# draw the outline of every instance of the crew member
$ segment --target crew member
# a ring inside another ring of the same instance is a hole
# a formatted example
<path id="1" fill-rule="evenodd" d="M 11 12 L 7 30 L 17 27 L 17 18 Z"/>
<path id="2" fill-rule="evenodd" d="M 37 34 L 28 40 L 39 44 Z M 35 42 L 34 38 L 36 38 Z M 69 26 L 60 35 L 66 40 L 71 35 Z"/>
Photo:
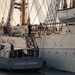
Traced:
<path id="1" fill-rule="evenodd" d="M 31 36 L 32 26 L 30 23 L 28 26 L 28 36 Z"/>
<path id="2" fill-rule="evenodd" d="M 37 45 L 36 50 L 36 55 L 39 56 L 39 49 Z"/>

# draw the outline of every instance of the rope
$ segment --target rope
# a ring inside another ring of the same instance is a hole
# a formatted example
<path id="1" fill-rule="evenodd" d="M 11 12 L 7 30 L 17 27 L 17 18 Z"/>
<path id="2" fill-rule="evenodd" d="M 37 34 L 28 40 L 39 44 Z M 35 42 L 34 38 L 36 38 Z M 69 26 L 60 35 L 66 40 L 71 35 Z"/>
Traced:
<path id="1" fill-rule="evenodd" d="M 46 9 L 45 3 L 44 5 L 45 11 Z M 45 2 L 44 3 L 47 1 L 45 0 Z"/>
<path id="2" fill-rule="evenodd" d="M 3 0 L 1 0 L 0 5 L 1 5 L 0 9 L 1 8 L 0 10 L 4 11 L 2 10 L 3 4 Z M 1 11 L 0 13 L 1 15 Z M 2 14 L 3 14 L 3 13 L 2 12 Z"/>
<path id="3" fill-rule="evenodd" d="M 8 11 L 9 12 L 8 6 L 7 5 L 5 1 L 3 0 L 5 4 Z M 16 24 L 16 23 L 12 16 L 11 17 L 15 24 Z M 4 10 L 4 12 L 5 12 L 5 11 Z"/>
<path id="4" fill-rule="evenodd" d="M 42 22 L 44 20 L 45 16 L 43 10 L 45 11 L 45 10 L 42 6 L 41 9 L 40 8 L 40 4 L 38 0 L 34 0 L 37 13 L 39 11 L 38 17 L 40 22 Z M 43 6 L 45 2 L 46 1 L 44 1 Z M 38 10 L 40 9 L 40 11 Z M 42 10 L 42 8 L 43 8 L 43 9 Z"/>
<path id="5" fill-rule="evenodd" d="M 47 11 L 46 17 L 44 22 L 48 21 L 50 23 L 48 18 L 47 17 L 48 13 Z M 46 0 L 46 3 L 49 11 L 49 7 L 48 0 Z"/>
<path id="6" fill-rule="evenodd" d="M 45 0 L 43 0 L 43 1 L 35 17 L 32 23 L 32 25 L 35 21 L 40 11 Z"/>
<path id="7" fill-rule="evenodd" d="M 6 8 L 7 2 L 7 0 L 6 1 L 6 2 L 3 0 L 5 4 L 5 8 L 4 11 L 3 16 L 4 18 Z"/>
<path id="8" fill-rule="evenodd" d="M 33 1 L 30 9 L 29 16 L 30 14 L 34 4 L 34 0 Z"/>

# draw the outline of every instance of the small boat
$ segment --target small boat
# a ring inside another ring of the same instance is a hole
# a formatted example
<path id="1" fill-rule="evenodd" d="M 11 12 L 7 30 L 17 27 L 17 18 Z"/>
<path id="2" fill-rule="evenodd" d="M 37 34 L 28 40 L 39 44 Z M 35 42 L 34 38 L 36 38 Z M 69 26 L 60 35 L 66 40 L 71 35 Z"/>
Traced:
<path id="1" fill-rule="evenodd" d="M 75 8 L 75 0 L 70 0 L 70 5 L 69 6 L 71 7 L 67 7 L 68 5 L 67 4 L 67 0 L 64 0 L 64 7 L 63 5 L 64 8 L 59 10 L 58 13 L 60 22 L 62 23 L 66 23 L 71 24 L 75 23 L 75 12 L 74 14 Z"/>
<path id="2" fill-rule="evenodd" d="M 42 60 L 36 53 L 34 49 L 28 48 L 14 48 L 14 45 L 10 44 L 10 48 L 5 49 L 7 48 L 5 46 L 7 45 L 0 44 L 0 49 L 1 47 L 0 52 L 0 69 L 4 70 L 2 69 L 6 70 L 11 71 L 19 71 L 17 70 L 23 71 L 32 70 L 35 71 L 33 70 L 39 71 L 42 67 Z"/>
<path id="3" fill-rule="evenodd" d="M 39 52 L 38 47 L 33 36 L 30 36 L 30 37 L 25 34 L 25 28 L 24 31 L 24 35 L 19 33 L 21 32 L 19 31 L 17 31 L 16 28 L 14 28 L 15 32 L 16 33 L 12 32 L 13 30 L 12 26 L 11 28 L 10 25 L 10 18 L 11 18 L 14 6 L 16 4 L 19 5 L 16 3 L 15 2 L 15 0 L 11 0 L 10 7 L 9 11 L 6 25 L 2 27 L 2 23 L 1 26 L 2 30 L 0 31 L 4 31 L 0 33 L 0 69 L 11 70 L 9 71 L 23 70 L 21 71 L 25 70 L 24 71 L 28 70 L 32 71 L 31 70 L 35 71 L 33 70 L 37 70 L 37 71 L 41 69 L 42 67 L 43 62 L 41 57 L 39 57 Z M 27 26 L 27 22 L 26 25 L 25 23 L 25 18 L 24 14 L 25 12 L 25 8 L 24 8 L 26 4 L 25 0 L 22 0 L 22 4 L 21 5 L 23 6 L 22 11 L 23 22 L 22 25 L 25 25 Z M 2 22 L 3 24 L 3 20 L 2 18 Z M 18 28 L 20 27 L 18 26 L 17 26 Z"/>

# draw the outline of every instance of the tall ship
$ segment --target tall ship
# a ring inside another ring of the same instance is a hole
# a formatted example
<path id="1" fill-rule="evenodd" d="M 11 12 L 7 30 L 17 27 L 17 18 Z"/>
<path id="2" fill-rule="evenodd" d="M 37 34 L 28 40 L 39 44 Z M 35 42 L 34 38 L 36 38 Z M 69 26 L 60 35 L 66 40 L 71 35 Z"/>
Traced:
<path id="1" fill-rule="evenodd" d="M 75 0 L 67 0 L 69 1 L 65 0 L 42 0 L 41 2 L 36 0 L 32 0 L 32 2 L 30 2 L 29 8 L 28 12 L 29 12 L 28 20 L 30 23 L 30 19 L 31 17 L 32 30 L 32 34 L 36 39 L 37 44 L 39 48 L 39 53 L 41 58 L 42 56 L 43 61 L 45 61 L 47 67 L 51 68 L 55 68 L 61 70 L 75 72 L 75 63 L 74 65 L 75 59 L 75 39 L 74 41 L 75 33 L 75 18 L 74 14 L 75 16 L 74 10 L 75 12 Z M 28 30 L 26 30 L 26 26 L 22 27 L 15 26 L 15 27 L 12 28 L 14 29 L 12 29 L 14 33 L 15 28 L 17 29 L 15 30 L 23 30 L 23 31 L 20 33 L 24 34 L 24 31 L 23 29 L 25 29 L 28 34 Z M 35 23 L 34 25 L 35 20 L 37 22 L 36 20 L 37 18 L 39 19 L 38 23 Z M 25 20 L 27 18 L 26 16 Z M 26 1 L 29 2 L 28 0 Z M 34 6 L 34 10 L 33 8 Z M 36 8 L 36 12 L 35 10 Z"/>
<path id="2" fill-rule="evenodd" d="M 46 27 L 45 31 L 41 30 L 41 33 L 39 39 L 37 36 L 37 40 L 40 50 L 40 54 L 43 59 L 46 63 L 46 66 L 51 68 L 55 68 L 61 70 L 75 72 L 75 39 L 74 41 L 75 35 L 75 0 L 59 0 L 61 1 L 57 0 L 54 0 L 54 3 L 51 3 L 50 7 L 48 8 L 51 8 L 48 14 L 50 14 L 47 17 L 45 27 L 46 25 Z M 50 15 L 50 19 L 48 19 L 49 17 Z M 47 23 L 48 20 L 48 25 Z M 56 3 L 56 7 L 55 5 Z M 60 7 L 61 5 L 61 9 Z"/>
<path id="3" fill-rule="evenodd" d="M 75 61 L 75 39 L 74 41 L 75 35 L 75 12 L 74 14 L 75 8 L 75 0 L 40 0 L 42 1 L 38 0 L 30 0 L 32 1 L 26 0 L 22 0 L 28 2 L 25 4 L 27 7 L 27 4 L 29 8 L 28 10 L 26 9 L 28 7 L 23 8 L 25 11 L 25 9 L 28 11 L 26 12 L 20 12 L 21 15 L 20 16 L 24 20 L 20 20 L 22 25 L 24 26 L 18 26 L 20 25 L 14 26 L 12 28 L 12 35 L 15 36 L 19 36 L 27 33 L 28 35 L 28 31 L 27 26 L 31 21 L 32 27 L 32 32 L 31 32 L 34 37 L 35 39 L 36 37 L 36 41 L 39 48 L 39 53 L 41 58 L 42 56 L 43 61 L 45 61 L 47 67 L 54 68 L 66 71 L 75 72 L 75 63 L 74 65 Z M 21 8 L 21 4 L 15 3 L 15 4 L 19 6 L 14 8 L 16 8 L 20 10 L 20 11 L 24 11 Z M 18 14 L 17 12 L 16 16 Z M 25 23 L 28 22 L 27 24 Z M 30 2 L 30 6 L 29 4 Z M 28 12 L 28 16 L 27 14 Z M 10 21 L 10 18 L 9 19 Z M 26 20 L 27 19 L 29 20 Z"/>

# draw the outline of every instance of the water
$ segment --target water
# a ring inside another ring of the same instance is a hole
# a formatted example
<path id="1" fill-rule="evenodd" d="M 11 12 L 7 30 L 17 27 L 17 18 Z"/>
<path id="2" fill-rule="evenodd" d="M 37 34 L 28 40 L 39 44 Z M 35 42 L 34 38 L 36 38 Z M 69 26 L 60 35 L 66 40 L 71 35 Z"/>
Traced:
<path id="1" fill-rule="evenodd" d="M 40 71 L 36 73 L 37 72 L 33 73 L 21 73 L 11 72 L 13 73 L 8 72 L 0 71 L 0 75 L 75 75 L 75 73 L 71 72 L 67 72 L 54 69 L 45 68 Z"/>

